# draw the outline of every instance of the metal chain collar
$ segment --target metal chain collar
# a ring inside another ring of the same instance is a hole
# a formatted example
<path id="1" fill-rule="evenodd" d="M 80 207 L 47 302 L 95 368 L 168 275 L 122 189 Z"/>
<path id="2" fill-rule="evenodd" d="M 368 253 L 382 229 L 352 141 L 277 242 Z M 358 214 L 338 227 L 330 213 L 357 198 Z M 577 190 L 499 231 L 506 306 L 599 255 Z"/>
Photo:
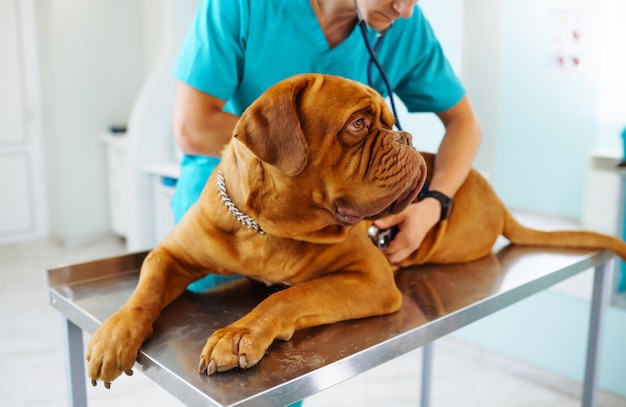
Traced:
<path id="1" fill-rule="evenodd" d="M 241 212 L 235 205 L 232 201 L 228 195 L 226 191 L 225 181 L 221 171 L 218 171 L 217 188 L 223 202 L 229 210 L 236 218 L 240 222 L 244 225 L 253 230 L 261 234 L 265 234 L 265 232 L 255 220 Z"/>

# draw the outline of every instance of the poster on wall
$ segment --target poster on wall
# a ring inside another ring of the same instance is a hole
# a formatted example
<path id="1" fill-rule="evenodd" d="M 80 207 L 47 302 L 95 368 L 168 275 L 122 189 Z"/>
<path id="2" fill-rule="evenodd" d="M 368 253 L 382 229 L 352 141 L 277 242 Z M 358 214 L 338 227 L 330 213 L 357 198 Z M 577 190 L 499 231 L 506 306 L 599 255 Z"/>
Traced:
<path id="1" fill-rule="evenodd" d="M 555 9 L 552 13 L 552 46 L 553 50 L 552 67 L 556 74 L 563 74 L 580 73 L 586 71 L 590 62 L 591 38 L 591 23 L 592 11 L 588 8 L 571 9 L 567 8 Z"/>

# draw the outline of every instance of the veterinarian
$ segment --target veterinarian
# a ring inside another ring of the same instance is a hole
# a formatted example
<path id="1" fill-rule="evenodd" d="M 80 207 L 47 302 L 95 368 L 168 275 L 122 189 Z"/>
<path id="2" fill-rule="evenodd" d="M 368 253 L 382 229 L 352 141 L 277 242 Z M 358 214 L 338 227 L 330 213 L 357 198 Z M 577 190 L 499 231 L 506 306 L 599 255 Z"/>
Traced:
<path id="1" fill-rule="evenodd" d="M 172 205 L 176 223 L 198 198 L 209 176 L 219 161 L 221 149 L 229 140 L 239 116 L 260 94 L 273 84 L 294 74 L 310 72 L 333 74 L 368 83 L 368 66 L 371 58 L 364 41 L 364 34 L 372 45 L 391 89 L 412 112 L 434 112 L 445 126 L 445 134 L 439 147 L 435 172 L 429 175 L 429 189 L 439 191 L 451 199 L 466 177 L 480 144 L 481 133 L 477 119 L 461 82 L 454 73 L 416 0 L 227 0 L 201 0 L 175 69 L 177 83 L 174 118 L 175 141 L 183 153 L 181 171 Z M 383 229 L 397 224 L 400 232 L 384 252 L 391 263 L 404 259 L 419 246 L 427 232 L 444 216 L 442 202 L 434 198 L 426 198 L 409 206 L 404 212 L 376 221 L 376 225 Z M 389 96 L 382 73 L 371 66 L 372 85 L 384 96 Z"/>

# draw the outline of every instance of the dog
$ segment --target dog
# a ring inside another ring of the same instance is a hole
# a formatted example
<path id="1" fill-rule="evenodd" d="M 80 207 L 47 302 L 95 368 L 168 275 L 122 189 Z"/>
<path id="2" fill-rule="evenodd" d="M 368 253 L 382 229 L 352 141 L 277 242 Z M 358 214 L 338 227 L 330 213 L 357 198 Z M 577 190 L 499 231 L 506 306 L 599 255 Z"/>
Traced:
<path id="1" fill-rule="evenodd" d="M 484 178 L 473 169 L 455 196 L 455 210 L 430 231 L 417 251 L 398 264 L 389 264 L 381 250 L 370 241 L 367 231 L 373 220 L 401 211 L 418 198 L 437 157 L 431 154 L 421 154 L 413 147 L 410 133 L 393 130 L 394 118 L 381 96 L 371 88 L 348 79 L 323 74 L 304 74 L 289 78 L 266 90 L 240 117 L 231 140 L 224 149 L 221 162 L 210 177 L 197 203 L 143 261 L 136 289 L 126 303 L 96 330 L 87 348 L 88 373 L 94 386 L 101 380 L 106 386 L 123 373 L 130 374 L 140 348 L 151 333 L 153 324 L 165 307 L 185 291 L 187 285 L 211 273 L 222 275 L 238 274 L 269 284 L 281 284 L 288 287 L 271 295 L 241 319 L 211 334 L 199 357 L 198 371 L 209 375 L 235 368 L 250 368 L 256 365 L 274 340 L 287 340 L 299 329 L 346 320 L 393 313 L 401 307 L 401 295 L 393 279 L 397 268 L 428 263 L 459 263 L 479 259 L 490 254 L 497 238 L 502 234 L 514 244 L 611 250 L 626 259 L 626 243 L 614 237 L 585 231 L 543 232 L 524 227 L 514 219 Z"/>

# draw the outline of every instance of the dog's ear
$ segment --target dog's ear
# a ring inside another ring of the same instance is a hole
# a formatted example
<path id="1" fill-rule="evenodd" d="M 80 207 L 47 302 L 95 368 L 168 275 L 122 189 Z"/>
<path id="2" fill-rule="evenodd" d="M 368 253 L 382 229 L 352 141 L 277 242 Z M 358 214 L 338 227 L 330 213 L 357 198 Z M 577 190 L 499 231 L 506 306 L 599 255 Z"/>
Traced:
<path id="1" fill-rule="evenodd" d="M 297 111 L 297 99 L 309 82 L 304 78 L 300 79 L 285 81 L 275 85 L 262 95 L 245 110 L 234 130 L 234 136 L 245 145 L 256 156 L 261 160 L 276 167 L 288 176 L 298 175 L 307 165 L 308 149 Z"/>

